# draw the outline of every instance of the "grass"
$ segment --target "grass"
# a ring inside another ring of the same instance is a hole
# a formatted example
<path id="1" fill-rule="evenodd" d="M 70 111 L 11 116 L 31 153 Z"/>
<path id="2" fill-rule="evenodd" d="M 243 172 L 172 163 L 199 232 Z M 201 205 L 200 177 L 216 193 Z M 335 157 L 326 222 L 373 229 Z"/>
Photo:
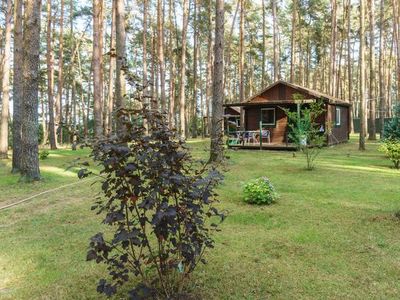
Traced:
<path id="1" fill-rule="evenodd" d="M 198 268 L 193 278 L 193 287 L 206 299 L 264 299 L 269 297 L 278 299 L 343 298 L 353 299 L 380 298 L 397 298 L 400 293 L 400 221 L 394 215 L 400 208 L 400 171 L 391 168 L 391 163 L 377 151 L 378 143 L 369 143 L 365 152 L 358 152 L 356 141 L 323 150 L 314 171 L 305 171 L 305 158 L 299 153 L 267 151 L 228 150 L 227 176 L 219 191 L 221 200 L 220 207 L 230 213 L 216 237 L 216 248 L 207 254 L 208 264 Z M 86 182 L 38 197 L 18 206 L 0 212 L 0 299 L 100 299 L 95 289 L 97 281 L 105 272 L 104 266 L 85 262 L 88 238 L 95 233 L 102 230 L 101 219 L 89 210 L 98 188 Z M 51 151 L 48 159 L 41 161 L 43 181 L 34 185 L 18 183 L 18 176 L 9 174 L 9 161 L 0 167 L 0 206 L 48 189 L 76 181 L 74 170 L 64 171 L 70 161 L 79 156 L 87 156 L 87 150 L 72 151 L 66 150 Z M 269 207 L 247 205 L 242 200 L 242 190 L 244 182 L 260 176 L 266 176 L 270 178 L 280 196 L 277 203 Z M 195 156 L 205 156 L 206 141 L 189 141 Z"/>

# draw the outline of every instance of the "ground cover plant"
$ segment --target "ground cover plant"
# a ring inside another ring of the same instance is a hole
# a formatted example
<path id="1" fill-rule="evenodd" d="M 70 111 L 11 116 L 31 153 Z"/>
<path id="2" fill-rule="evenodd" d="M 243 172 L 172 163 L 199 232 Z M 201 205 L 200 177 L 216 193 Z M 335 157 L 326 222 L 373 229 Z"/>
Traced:
<path id="1" fill-rule="evenodd" d="M 295 299 L 299 298 L 318 299 L 330 298 L 345 299 L 397 298 L 400 292 L 400 271 L 397 264 L 400 253 L 399 221 L 393 215 L 400 208 L 399 170 L 388 168 L 391 164 L 378 150 L 379 142 L 368 142 L 366 152 L 358 152 L 357 137 L 353 137 L 350 143 L 328 148 L 320 154 L 318 168 L 311 172 L 304 171 L 304 159 L 285 151 L 228 151 L 227 172 L 223 183 L 218 189 L 221 201 L 217 208 L 230 212 L 223 224 L 223 230 L 215 236 L 215 249 L 207 254 L 208 264 L 199 266 L 190 285 L 191 289 L 199 291 L 202 299 Z M 104 232 L 107 237 L 113 235 L 107 226 L 101 223 L 102 217 L 94 214 L 90 209 L 94 197 L 100 187 L 91 180 L 49 194 L 44 194 L 12 209 L 0 210 L 0 299 L 102 299 L 95 287 L 100 277 L 107 273 L 106 266 L 86 261 L 89 238 L 96 232 Z M 65 170 L 72 160 L 89 155 L 88 149 L 50 151 L 50 155 L 41 164 L 43 181 L 32 185 L 18 183 L 20 177 L 9 173 L 9 163 L 0 166 L 0 206 L 33 194 L 78 181 L 74 169 Z M 266 174 L 273 183 L 280 197 L 276 204 L 266 207 L 249 205 L 243 202 L 242 183 Z M 208 152 L 203 151 L 210 141 L 193 140 L 188 142 L 192 155 L 197 158 L 207 158 Z M 124 298 L 129 289 L 124 287 L 117 292 L 116 299 Z"/>

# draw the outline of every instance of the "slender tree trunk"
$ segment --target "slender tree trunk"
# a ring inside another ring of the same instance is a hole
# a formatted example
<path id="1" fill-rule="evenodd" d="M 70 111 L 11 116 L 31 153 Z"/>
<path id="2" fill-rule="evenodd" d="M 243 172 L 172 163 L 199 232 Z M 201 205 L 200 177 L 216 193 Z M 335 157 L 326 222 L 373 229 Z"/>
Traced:
<path id="1" fill-rule="evenodd" d="M 330 89 L 330 94 L 333 95 L 335 94 L 336 86 L 337 85 L 336 80 L 336 53 L 337 31 L 337 5 L 336 0 L 331 0 L 332 19 L 331 34 L 331 39 L 330 60 L 330 71 L 329 75 Z"/>
<path id="2" fill-rule="evenodd" d="M 59 137 L 59 141 L 62 145 L 63 141 L 63 121 L 64 123 L 62 112 L 62 100 L 64 80 L 64 76 L 63 71 L 64 67 L 63 54 L 63 48 L 64 44 L 63 40 L 64 38 L 63 34 L 64 18 L 64 0 L 60 0 L 60 8 L 61 12 L 59 27 L 60 25 L 59 42 L 59 59 L 58 64 L 59 62 L 58 71 L 58 86 L 56 103 L 55 104 L 57 120 L 56 119 L 57 125 L 56 131 Z"/>
<path id="3" fill-rule="evenodd" d="M 347 5 L 347 61 L 348 83 L 348 100 L 351 104 L 355 103 L 353 101 L 353 88 L 352 83 L 353 85 L 352 70 L 352 59 L 351 52 L 352 54 L 351 43 L 351 0 L 348 0 Z M 350 132 L 353 133 L 354 131 L 354 125 L 353 121 L 354 117 L 354 112 L 353 105 L 350 109 Z"/>
<path id="4" fill-rule="evenodd" d="M 161 102 L 161 108 L 162 112 L 166 112 L 166 103 L 165 80 L 165 73 L 164 50 L 164 11 L 163 2 L 162 0 L 158 0 L 157 3 L 157 20 L 158 42 L 158 53 L 159 71 L 161 90 L 160 100 Z"/>
<path id="5" fill-rule="evenodd" d="M 271 0 L 272 9 L 273 27 L 273 53 L 274 77 L 274 81 L 276 81 L 280 79 L 279 60 L 278 29 L 277 16 L 277 6 L 276 1 L 278 0 Z"/>
<path id="6" fill-rule="evenodd" d="M 49 114 L 49 140 L 51 149 L 57 149 L 57 138 L 56 133 L 55 114 L 54 107 L 55 109 L 54 96 L 54 56 L 52 44 L 53 43 L 52 26 L 53 21 L 52 20 L 52 0 L 47 0 L 47 50 L 46 54 L 47 68 L 47 91 Z"/>
<path id="7" fill-rule="evenodd" d="M 245 100 L 245 93 L 244 86 L 245 82 L 244 69 L 245 52 L 244 37 L 244 29 L 245 9 L 244 5 L 246 0 L 240 0 L 240 18 L 239 41 L 239 67 L 238 65 L 239 73 L 239 101 L 242 102 Z M 244 121 L 245 115 L 243 107 L 241 107 L 240 110 L 240 124 L 241 130 L 245 129 L 244 125 Z M 215 63 L 214 61 L 214 65 L 215 67 Z M 215 75 L 215 70 L 214 73 Z"/>
<path id="8" fill-rule="evenodd" d="M 360 49 L 359 53 L 360 59 L 360 129 L 359 146 L 359 150 L 365 150 L 365 135 L 366 137 L 365 125 L 367 120 L 366 115 L 366 111 L 367 105 L 366 107 L 365 86 L 365 59 L 364 55 L 365 47 L 365 26 L 364 22 L 365 18 L 365 0 L 360 0 Z"/>
<path id="9" fill-rule="evenodd" d="M 183 0 L 183 13 L 182 36 L 182 45 L 181 62 L 180 85 L 180 134 L 182 138 L 186 138 L 186 101 L 185 96 L 186 74 L 186 60 L 187 38 L 188 17 L 189 11 L 189 0 Z"/>
<path id="10" fill-rule="evenodd" d="M 193 90 L 192 113 L 192 136 L 193 138 L 197 138 L 197 110 L 198 112 L 197 101 L 198 94 L 197 87 L 198 89 L 197 82 L 197 77 L 198 49 L 199 51 L 198 43 L 199 39 L 198 32 L 198 9 L 197 0 L 195 0 L 194 3 L 194 15 L 193 26 L 194 30 L 193 37 L 194 38 L 193 45 Z"/>
<path id="11" fill-rule="evenodd" d="M 39 72 L 40 30 L 41 0 L 34 0 L 30 1 L 26 1 L 24 9 L 25 14 L 23 36 L 23 75 L 24 73 L 23 89 L 24 101 L 22 105 L 22 156 L 21 160 L 22 164 L 22 180 L 30 182 L 40 180 L 40 176 L 38 152 L 38 102 Z"/>
<path id="12" fill-rule="evenodd" d="M 265 0 L 262 0 L 262 65 L 261 84 L 263 89 L 265 85 L 265 75 L 266 55 L 266 23 Z"/>
<path id="13" fill-rule="evenodd" d="M 148 11 L 147 13 L 148 7 L 147 0 L 143 0 L 143 37 L 142 35 L 143 43 L 143 50 L 142 48 L 143 54 L 143 83 L 142 83 L 145 89 L 145 91 L 148 91 L 148 87 L 147 62 L 147 17 Z"/>
<path id="14" fill-rule="evenodd" d="M 212 80 L 213 72 L 213 51 L 214 45 L 213 47 L 212 24 L 212 15 L 211 13 L 207 16 L 209 16 L 208 21 L 208 25 L 209 31 L 208 29 L 207 56 L 207 68 L 206 83 L 207 81 L 206 88 L 206 117 L 207 123 L 205 127 L 207 131 L 205 134 L 206 135 L 210 134 L 211 129 L 210 114 L 210 110 L 212 95 L 212 86 L 213 78 Z M 208 5 L 208 6 L 211 12 L 212 6 L 212 0 L 209 0 Z"/>
<path id="15" fill-rule="evenodd" d="M 2 103 L 0 129 L 0 159 L 8 159 L 8 131 L 9 109 L 10 75 L 10 64 L 11 42 L 12 20 L 13 11 L 12 8 L 12 0 L 7 0 L 6 17 L 5 21 L 6 23 L 5 35 L 4 52 L 2 71 Z"/>
<path id="16" fill-rule="evenodd" d="M 375 45 L 375 6 L 374 1 L 370 1 L 370 48 L 370 73 L 369 84 L 370 82 L 369 90 L 369 94 L 370 112 L 369 117 L 370 121 L 369 128 L 369 135 L 368 140 L 376 140 L 376 127 L 375 123 L 376 109 L 376 101 L 375 82 L 376 78 L 375 73 L 375 53 L 374 49 Z"/>
<path id="17" fill-rule="evenodd" d="M 115 94 L 116 108 L 121 109 L 125 108 L 125 101 L 124 99 L 126 91 L 124 74 L 123 69 L 126 65 L 126 46 L 125 13 L 125 9 L 124 0 L 116 0 L 116 6 L 115 4 L 116 12 L 116 51 L 117 58 L 116 63 L 116 75 Z M 117 117 L 117 135 L 122 136 L 125 132 L 124 126 L 121 119 Z"/>
<path id="18" fill-rule="evenodd" d="M 384 45 L 384 18 L 385 0 L 380 0 L 380 24 L 379 47 L 379 102 L 379 108 L 380 112 L 379 112 L 381 132 L 380 133 L 380 137 L 382 140 L 384 133 L 384 129 L 385 111 L 386 107 L 385 102 L 385 89 L 386 91 L 385 83 L 384 60 L 384 52 L 385 54 Z"/>
<path id="19" fill-rule="evenodd" d="M 12 165 L 12 172 L 16 173 L 21 171 L 22 144 L 21 135 L 22 110 L 23 92 L 23 74 L 22 63 L 18 64 L 14 63 L 13 66 L 13 142 Z M 23 61 L 23 44 L 22 25 L 23 21 L 22 8 L 22 0 L 15 0 L 14 5 L 14 48 L 13 46 L 14 61 Z"/>
<path id="20" fill-rule="evenodd" d="M 295 50 L 296 39 L 297 21 L 297 0 L 293 0 L 292 3 L 293 7 L 292 8 L 292 20 L 291 39 L 291 43 L 290 64 L 290 82 L 293 83 L 295 82 L 295 69 L 296 65 Z M 275 26 L 274 24 L 274 37 L 275 35 Z M 276 15 L 276 11 L 274 14 L 274 18 L 276 18 L 275 13 Z M 274 57 L 274 63 L 275 61 L 275 56 Z M 276 22 L 275 20 L 274 23 Z M 275 55 L 275 51 L 274 54 Z"/>
<path id="21" fill-rule="evenodd" d="M 114 85 L 116 66 L 116 23 L 116 14 L 115 1 L 117 0 L 112 0 L 112 17 L 111 26 L 110 49 L 110 57 L 108 90 L 107 99 L 104 106 L 105 110 L 103 115 L 104 121 L 104 132 L 107 136 L 111 135 L 113 126 L 113 119 L 114 97 Z"/>
<path id="22" fill-rule="evenodd" d="M 223 110 L 224 88 L 224 53 L 223 55 L 224 47 L 224 0 L 216 0 L 216 4 L 215 8 L 216 12 L 215 40 L 214 55 L 215 54 L 213 84 L 213 97 L 211 141 L 210 161 L 215 162 L 219 162 L 223 160 L 223 134 L 222 130 L 223 122 Z"/>
<path id="23" fill-rule="evenodd" d="M 169 112 L 168 117 L 170 128 L 174 128 L 175 124 L 175 77 L 176 71 L 175 56 L 173 44 L 174 34 L 172 11 L 173 9 L 172 0 L 169 0 L 169 49 L 168 53 L 169 53 L 170 68 L 169 81 L 170 79 L 169 86 Z"/>
<path id="24" fill-rule="evenodd" d="M 97 138 L 101 137 L 103 132 L 102 112 L 103 94 L 103 4 L 103 0 L 93 0 L 93 56 L 92 60 L 93 74 L 93 86 L 94 116 L 94 136 Z M 118 84 L 118 78 L 117 81 Z"/>

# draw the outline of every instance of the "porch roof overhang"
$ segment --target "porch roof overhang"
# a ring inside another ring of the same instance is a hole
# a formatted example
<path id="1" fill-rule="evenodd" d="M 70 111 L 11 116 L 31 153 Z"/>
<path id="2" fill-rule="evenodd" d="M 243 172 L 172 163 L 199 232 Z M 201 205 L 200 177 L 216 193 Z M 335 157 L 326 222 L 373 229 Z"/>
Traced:
<path id="1" fill-rule="evenodd" d="M 265 99 L 265 101 L 250 101 L 235 103 L 229 103 L 222 105 L 225 107 L 250 107 L 259 106 L 276 105 L 301 104 L 314 103 L 318 100 L 316 99 L 312 99 L 290 100 L 269 100 Z M 325 98 L 326 99 L 321 99 L 323 102 L 334 105 L 347 106 L 351 106 L 351 104 L 347 102 L 338 100 L 327 99 Z"/>

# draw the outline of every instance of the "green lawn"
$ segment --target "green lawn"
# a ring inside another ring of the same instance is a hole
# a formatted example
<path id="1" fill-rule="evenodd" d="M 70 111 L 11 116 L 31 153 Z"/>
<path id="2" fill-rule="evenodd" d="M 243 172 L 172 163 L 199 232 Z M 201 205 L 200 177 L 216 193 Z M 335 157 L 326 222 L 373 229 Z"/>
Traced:
<path id="1" fill-rule="evenodd" d="M 368 143 L 366 152 L 358 152 L 355 138 L 351 143 L 323 149 L 315 171 L 305 171 L 305 159 L 300 153 L 268 151 L 227 151 L 228 157 L 226 179 L 220 188 L 221 208 L 228 211 L 228 217 L 221 227 L 222 231 L 216 235 L 216 249 L 208 254 L 208 264 L 199 268 L 193 277 L 193 286 L 204 299 L 263 299 L 267 298 L 288 299 L 308 298 L 333 299 L 343 298 L 374 299 L 400 298 L 400 222 L 393 214 L 400 209 L 400 171 L 391 168 L 391 163 L 378 152 L 376 143 Z M 0 299 L 101 299 L 96 292 L 96 282 L 105 272 L 104 266 L 85 262 L 88 240 L 90 236 L 104 229 L 100 223 L 101 218 L 89 210 L 98 189 L 88 181 L 43 195 L 18 206 L 0 212 Z M 18 176 L 9 175 L 10 163 L 0 162 L 0 206 L 77 180 L 73 171 L 65 171 L 67 164 L 77 156 L 86 157 L 87 151 L 58 150 L 50 152 L 49 159 L 42 161 L 43 182 L 32 184 L 18 184 Z M 261 176 L 269 176 L 280 196 L 278 203 L 268 207 L 251 206 L 243 203 L 241 193 L 244 181 Z M 195 156 L 205 156 L 206 141 L 189 141 Z"/>

